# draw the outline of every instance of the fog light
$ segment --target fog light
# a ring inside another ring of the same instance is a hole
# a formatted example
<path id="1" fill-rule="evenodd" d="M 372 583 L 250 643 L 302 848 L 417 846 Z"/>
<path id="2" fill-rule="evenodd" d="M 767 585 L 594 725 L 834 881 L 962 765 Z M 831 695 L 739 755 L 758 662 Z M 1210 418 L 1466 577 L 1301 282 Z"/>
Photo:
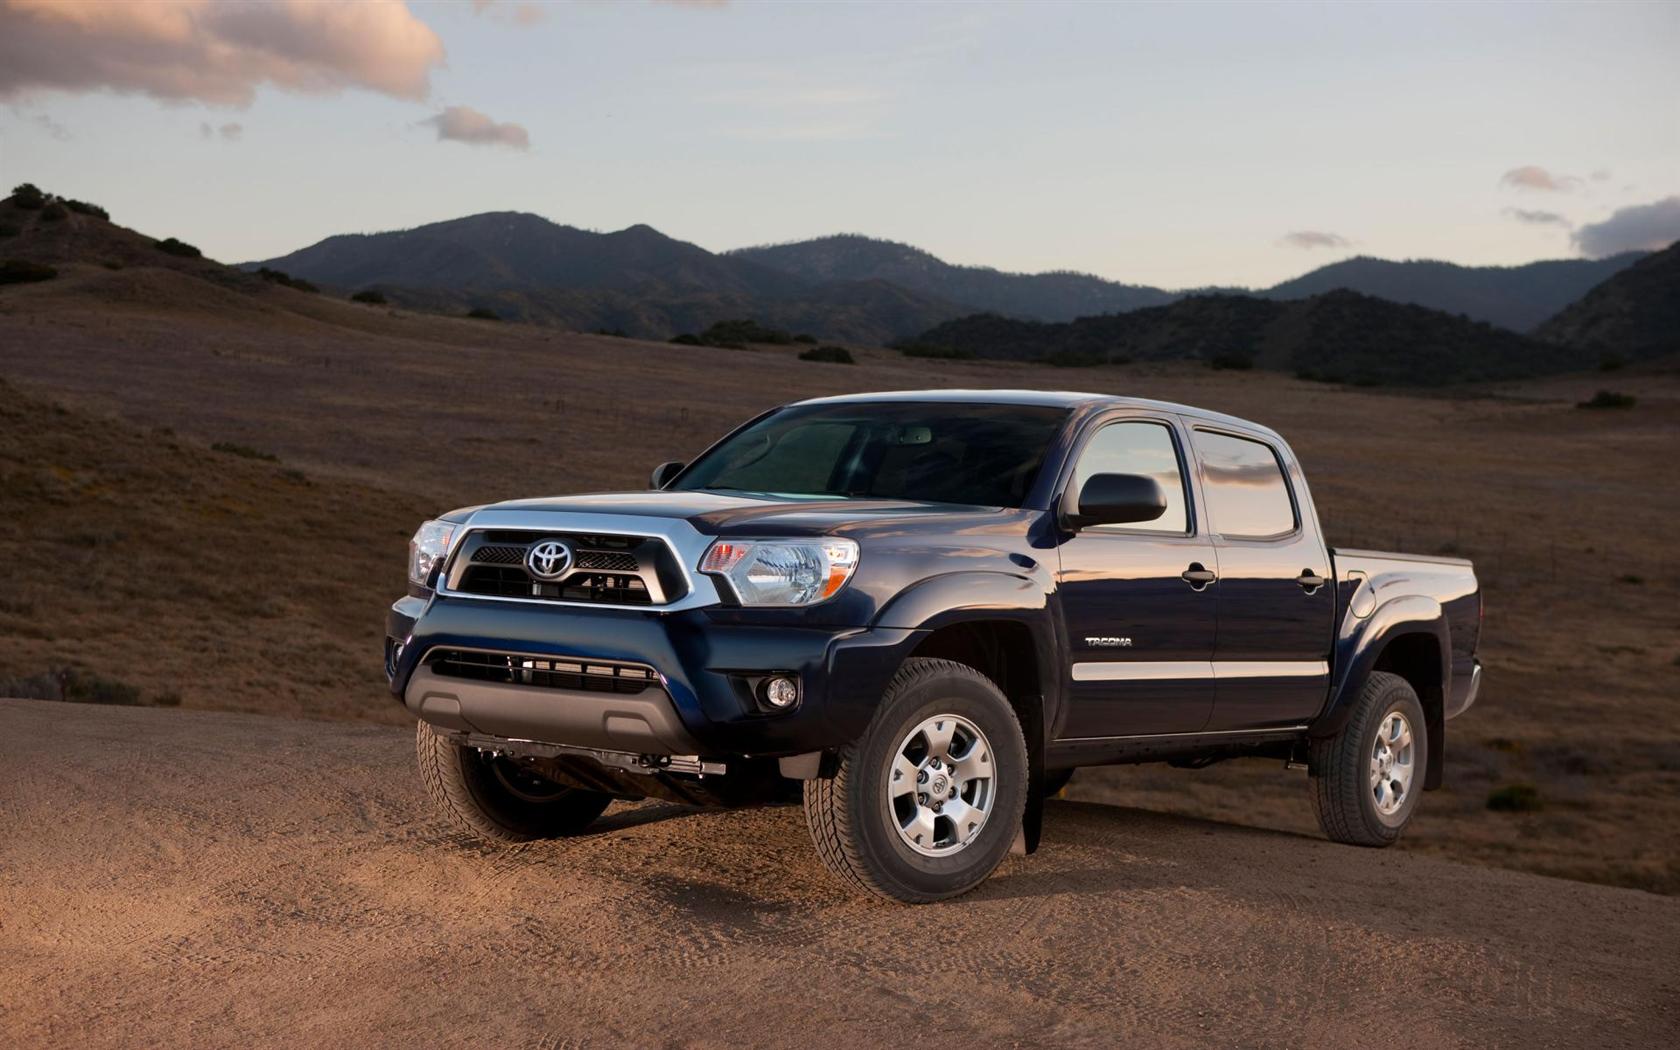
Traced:
<path id="1" fill-rule="evenodd" d="M 776 677 L 768 680 L 764 685 L 763 694 L 765 701 L 772 707 L 785 710 L 794 706 L 798 699 L 799 692 L 797 683 L 792 679 L 784 677 Z"/>

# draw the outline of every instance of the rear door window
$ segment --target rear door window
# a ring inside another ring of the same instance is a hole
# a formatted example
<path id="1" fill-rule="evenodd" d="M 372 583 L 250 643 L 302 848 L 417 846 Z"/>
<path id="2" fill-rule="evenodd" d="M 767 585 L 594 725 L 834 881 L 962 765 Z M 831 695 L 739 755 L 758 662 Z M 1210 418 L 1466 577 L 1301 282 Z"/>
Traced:
<path id="1" fill-rule="evenodd" d="M 1202 466 L 1207 508 L 1213 532 L 1228 538 L 1263 539 L 1287 535 L 1298 527 L 1293 500 L 1277 452 L 1264 442 L 1223 433 L 1198 429 L 1192 437 Z"/>

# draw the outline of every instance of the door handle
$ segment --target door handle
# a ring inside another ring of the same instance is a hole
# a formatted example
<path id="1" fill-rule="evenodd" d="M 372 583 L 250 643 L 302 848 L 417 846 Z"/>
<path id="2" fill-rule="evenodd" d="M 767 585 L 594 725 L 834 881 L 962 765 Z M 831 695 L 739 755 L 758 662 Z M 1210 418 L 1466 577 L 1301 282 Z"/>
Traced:
<path id="1" fill-rule="evenodd" d="M 1217 579 L 1217 573 L 1206 569 L 1200 562 L 1194 562 L 1181 574 L 1181 578 L 1190 584 L 1193 590 L 1202 591 Z"/>
<path id="2" fill-rule="evenodd" d="M 1319 576 L 1309 569 L 1303 569 L 1295 581 L 1310 595 L 1328 582 L 1326 578 Z"/>

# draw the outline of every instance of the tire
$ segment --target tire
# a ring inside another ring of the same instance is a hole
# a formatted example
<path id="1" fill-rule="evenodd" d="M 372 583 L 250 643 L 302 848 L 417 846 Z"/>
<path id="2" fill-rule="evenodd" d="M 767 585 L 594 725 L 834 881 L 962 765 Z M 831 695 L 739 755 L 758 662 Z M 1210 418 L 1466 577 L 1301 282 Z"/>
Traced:
<path id="1" fill-rule="evenodd" d="M 1053 798 L 1066 788 L 1077 770 L 1073 768 L 1048 771 L 1044 774 L 1043 794 L 1047 798 Z"/>
<path id="2" fill-rule="evenodd" d="M 1317 819 L 1326 836 L 1336 842 L 1371 847 L 1387 847 L 1399 838 L 1415 811 L 1422 793 L 1428 759 L 1428 743 L 1424 710 L 1412 686 L 1398 675 L 1373 671 L 1355 702 L 1348 722 L 1337 735 L 1311 741 L 1309 786 Z M 1397 748 L 1392 739 L 1400 718 L 1409 737 L 1409 748 Z M 1383 766 L 1384 749 L 1378 745 L 1379 727 L 1384 731 L 1389 765 Z M 1406 780 L 1403 793 L 1394 789 L 1401 779 Z"/>
<path id="3" fill-rule="evenodd" d="M 871 721 L 857 741 L 840 750 L 835 777 L 804 782 L 803 809 L 816 849 L 826 867 L 848 885 L 879 897 L 909 903 L 927 903 L 962 895 L 986 879 L 1008 854 L 1020 830 L 1028 789 L 1028 758 L 1022 728 L 1007 699 L 991 680 L 970 667 L 945 660 L 911 659 L 892 678 Z M 915 816 L 930 813 L 935 799 L 916 785 L 949 784 L 941 816 L 933 816 L 931 824 L 918 823 Z M 962 831 L 956 824 L 977 816 Z"/>
<path id="4" fill-rule="evenodd" d="M 519 767 L 505 757 L 488 756 L 477 749 L 457 745 L 422 722 L 417 723 L 416 746 L 419 769 L 427 794 L 437 808 L 457 825 L 483 841 L 513 843 L 578 834 L 599 816 L 611 801 L 609 795 L 559 786 Z"/>

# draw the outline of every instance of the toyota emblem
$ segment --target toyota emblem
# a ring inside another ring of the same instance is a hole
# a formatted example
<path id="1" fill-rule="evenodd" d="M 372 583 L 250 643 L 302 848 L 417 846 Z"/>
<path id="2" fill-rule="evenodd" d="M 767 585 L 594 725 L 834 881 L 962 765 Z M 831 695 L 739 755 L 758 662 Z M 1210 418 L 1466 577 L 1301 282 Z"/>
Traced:
<path id="1" fill-rule="evenodd" d="M 566 575 L 573 568 L 574 556 L 571 546 L 562 540 L 548 539 L 535 544 L 528 550 L 525 560 L 525 567 L 532 577 L 546 581 L 555 581 Z"/>

